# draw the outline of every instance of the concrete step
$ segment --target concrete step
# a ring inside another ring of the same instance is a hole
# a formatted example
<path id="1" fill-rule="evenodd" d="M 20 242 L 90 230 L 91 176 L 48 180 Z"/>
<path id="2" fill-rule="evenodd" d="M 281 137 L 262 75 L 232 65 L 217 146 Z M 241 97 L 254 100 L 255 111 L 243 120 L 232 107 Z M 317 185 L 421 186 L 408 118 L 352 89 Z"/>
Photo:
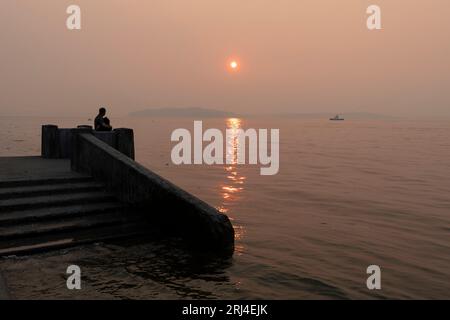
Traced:
<path id="1" fill-rule="evenodd" d="M 0 199 L 11 199 L 16 198 L 31 197 L 50 194 L 54 195 L 59 194 L 78 192 L 98 191 L 103 189 L 105 185 L 92 181 L 87 182 L 78 182 L 51 184 L 37 185 L 14 187 L 5 188 L 7 187 L 0 188 Z"/>
<path id="2" fill-rule="evenodd" d="M 12 199 L 4 200 L 0 200 L 0 214 L 3 212 L 32 209 L 45 208 L 60 206 L 66 206 L 78 204 L 83 204 L 116 201 L 114 195 L 104 192 L 97 192 L 64 194 L 56 195 L 52 195 L 33 197 Z"/>
<path id="3" fill-rule="evenodd" d="M 76 177 L 72 176 L 64 176 L 56 178 L 41 179 L 33 178 L 26 179 L 20 180 L 15 179 L 13 180 L 4 180 L 0 181 L 0 188 L 8 188 L 25 186 L 42 185 L 54 184 L 69 183 L 76 183 L 89 182 L 94 181 L 92 177 L 80 175 Z"/>
<path id="4" fill-rule="evenodd" d="M 64 219 L 77 216 L 81 216 L 112 212 L 120 212 L 124 211 L 126 207 L 122 204 L 117 202 L 103 202 L 99 203 L 52 207 L 37 209 L 32 209 L 13 211 L 0 213 L 0 226 L 28 223 L 30 222 L 52 220 Z"/>
<path id="5" fill-rule="evenodd" d="M 99 227 L 93 230 L 78 230 L 57 234 L 52 234 L 39 237 L 39 242 L 32 238 L 18 239 L 0 242 L 0 257 L 15 255 L 17 256 L 33 254 L 83 245 L 92 243 L 109 242 L 118 240 L 146 238 L 147 239 L 154 239 L 161 236 L 158 230 L 154 230 L 144 222 L 135 222 L 133 223 L 127 223 L 119 225 Z"/>
<path id="6" fill-rule="evenodd" d="M 34 238 L 36 242 L 41 242 L 38 237 L 48 234 L 56 234 L 73 230 L 98 228 L 99 227 L 115 225 L 119 225 L 125 222 L 136 220 L 136 218 L 126 217 L 124 215 L 116 213 L 108 213 L 85 217 L 79 217 L 68 219 L 61 221 L 49 221 L 34 223 L 29 223 L 21 225 L 7 226 L 0 227 L 0 241 L 15 239 Z"/>

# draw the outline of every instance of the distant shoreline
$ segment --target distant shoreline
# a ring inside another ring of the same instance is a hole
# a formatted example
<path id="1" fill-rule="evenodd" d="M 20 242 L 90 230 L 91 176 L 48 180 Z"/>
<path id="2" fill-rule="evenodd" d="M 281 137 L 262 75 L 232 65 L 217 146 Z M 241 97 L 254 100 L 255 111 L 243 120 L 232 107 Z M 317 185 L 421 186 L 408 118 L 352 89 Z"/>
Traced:
<path id="1" fill-rule="evenodd" d="M 265 118 L 269 117 L 276 118 L 313 119 L 329 119 L 337 114 L 330 112 L 310 113 L 282 112 L 278 113 L 252 114 L 237 114 L 237 113 L 220 110 L 194 107 L 195 108 L 166 108 L 146 109 L 129 113 L 128 116 L 133 117 L 143 117 L 166 118 Z M 351 112 L 345 113 L 338 113 L 346 119 L 386 120 L 401 119 L 400 117 L 361 112 Z"/>
<path id="2" fill-rule="evenodd" d="M 153 118 L 167 119 L 186 118 L 195 118 L 199 119 L 204 118 L 221 118 L 266 119 L 268 118 L 281 119 L 328 120 L 337 114 L 329 112 L 323 113 L 275 113 L 241 114 L 231 113 L 212 115 L 190 114 L 156 115 L 139 115 L 134 112 L 127 114 L 114 114 L 109 118 L 113 119 L 128 118 Z M 393 121 L 397 120 L 425 122 L 447 122 L 450 120 L 450 116 L 393 116 L 380 114 L 348 113 L 343 112 L 338 114 L 347 120 L 382 120 Z M 93 117 L 90 115 L 63 115 L 59 116 L 51 115 L 0 115 L 0 119 L 45 119 L 46 122 L 58 121 L 64 119 L 76 119 L 82 121 L 88 121 L 87 119 Z"/>

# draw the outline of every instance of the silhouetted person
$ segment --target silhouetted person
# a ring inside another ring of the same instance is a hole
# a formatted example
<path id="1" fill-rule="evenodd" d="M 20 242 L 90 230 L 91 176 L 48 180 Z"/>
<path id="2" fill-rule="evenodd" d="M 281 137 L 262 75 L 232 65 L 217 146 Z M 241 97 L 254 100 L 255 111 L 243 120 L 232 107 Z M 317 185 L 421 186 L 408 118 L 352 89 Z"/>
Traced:
<path id="1" fill-rule="evenodd" d="M 106 116 L 105 118 L 106 113 L 106 109 L 102 107 L 102 108 L 99 109 L 99 114 L 96 116 L 94 124 L 95 126 L 95 130 L 98 131 L 110 131 L 112 130 L 112 126 L 110 125 L 110 121 Z"/>

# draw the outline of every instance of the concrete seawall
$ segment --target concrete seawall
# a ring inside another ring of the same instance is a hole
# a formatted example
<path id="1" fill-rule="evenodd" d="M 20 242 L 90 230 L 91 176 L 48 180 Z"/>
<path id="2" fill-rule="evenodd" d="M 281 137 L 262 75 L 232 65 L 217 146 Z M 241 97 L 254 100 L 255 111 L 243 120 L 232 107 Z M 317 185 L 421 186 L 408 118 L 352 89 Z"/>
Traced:
<path id="1" fill-rule="evenodd" d="M 123 153 L 98 139 L 86 129 L 79 129 L 73 136 L 72 142 L 71 161 L 72 170 L 90 175 L 106 184 L 108 191 L 112 192 L 125 202 L 141 208 L 150 219 L 162 224 L 169 231 L 180 235 L 199 248 L 219 251 L 230 252 L 234 251 L 234 230 L 227 216 L 221 213 L 214 208 L 139 164 Z"/>

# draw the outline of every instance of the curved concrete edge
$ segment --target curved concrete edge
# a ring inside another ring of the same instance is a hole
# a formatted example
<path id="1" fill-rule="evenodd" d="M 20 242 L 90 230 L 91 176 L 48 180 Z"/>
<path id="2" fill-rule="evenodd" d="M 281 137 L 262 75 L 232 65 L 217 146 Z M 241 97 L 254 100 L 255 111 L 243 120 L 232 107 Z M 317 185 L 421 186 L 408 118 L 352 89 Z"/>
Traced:
<path id="1" fill-rule="evenodd" d="M 0 270 L 0 300 L 10 300 L 10 297 L 7 285 L 6 286 L 6 282 Z"/>
<path id="2" fill-rule="evenodd" d="M 91 134 L 81 132 L 75 136 L 71 162 L 73 171 L 86 173 L 105 183 L 108 191 L 115 193 L 121 200 L 130 204 L 140 206 L 149 216 L 159 220 L 172 231 L 182 236 L 190 242 L 195 244 L 195 248 L 230 254 L 234 253 L 234 229 L 228 217 L 206 203 L 141 165 L 95 137 Z"/>

